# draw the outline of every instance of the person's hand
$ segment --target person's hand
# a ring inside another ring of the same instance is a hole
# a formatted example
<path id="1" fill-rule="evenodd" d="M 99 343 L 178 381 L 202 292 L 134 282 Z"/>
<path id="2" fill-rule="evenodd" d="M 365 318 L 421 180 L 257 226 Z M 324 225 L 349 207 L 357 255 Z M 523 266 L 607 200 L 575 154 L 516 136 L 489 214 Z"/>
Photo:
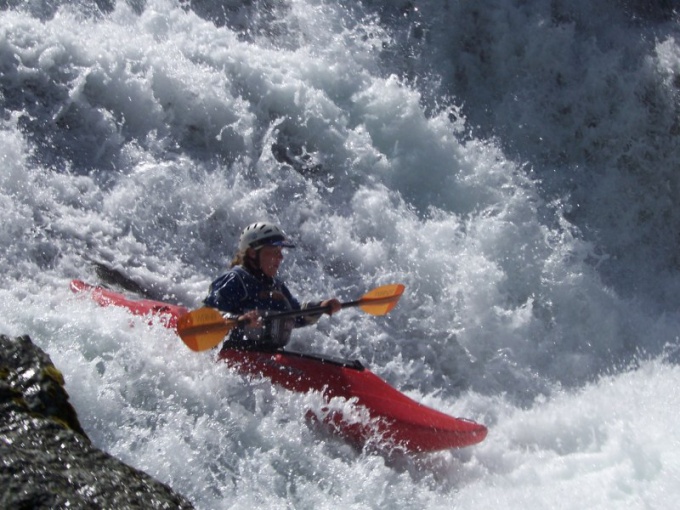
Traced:
<path id="1" fill-rule="evenodd" d="M 324 312 L 331 315 L 341 310 L 341 302 L 334 298 L 323 301 L 320 306 L 328 309 Z"/>
<path id="2" fill-rule="evenodd" d="M 262 317 L 261 313 L 257 310 L 251 310 L 238 317 L 238 321 L 246 324 L 246 327 L 250 328 L 254 328 L 261 327 Z"/>

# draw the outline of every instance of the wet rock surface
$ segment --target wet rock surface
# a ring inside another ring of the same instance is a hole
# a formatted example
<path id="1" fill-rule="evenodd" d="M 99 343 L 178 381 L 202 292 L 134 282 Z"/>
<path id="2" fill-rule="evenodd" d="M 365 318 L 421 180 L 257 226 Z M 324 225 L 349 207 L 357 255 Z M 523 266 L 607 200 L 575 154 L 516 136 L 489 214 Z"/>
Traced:
<path id="1" fill-rule="evenodd" d="M 152 477 L 123 463 L 93 446 L 79 422 L 76 411 L 70 403 L 62 375 L 45 352 L 35 345 L 28 336 L 12 338 L 0 334 L 0 488 L 0 508 L 25 509 L 61 508 L 170 509 L 193 509 L 189 501 Z"/>

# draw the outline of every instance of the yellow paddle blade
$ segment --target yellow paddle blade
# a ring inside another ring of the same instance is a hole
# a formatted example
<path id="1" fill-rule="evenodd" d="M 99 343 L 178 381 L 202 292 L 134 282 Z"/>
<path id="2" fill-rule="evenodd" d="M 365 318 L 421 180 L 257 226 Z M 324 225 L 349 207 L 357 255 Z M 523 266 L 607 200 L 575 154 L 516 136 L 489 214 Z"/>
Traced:
<path id="1" fill-rule="evenodd" d="M 369 314 L 378 316 L 387 314 L 396 306 L 405 289 L 404 284 L 391 284 L 376 288 L 366 294 L 359 300 L 358 305 L 362 310 Z"/>
<path id="2" fill-rule="evenodd" d="M 236 321 L 225 319 L 219 311 L 213 308 L 203 307 L 181 316 L 178 320 L 177 330 L 180 337 L 189 348 L 195 351 L 202 351 L 211 349 L 219 344 L 229 332 L 236 325 Z"/>

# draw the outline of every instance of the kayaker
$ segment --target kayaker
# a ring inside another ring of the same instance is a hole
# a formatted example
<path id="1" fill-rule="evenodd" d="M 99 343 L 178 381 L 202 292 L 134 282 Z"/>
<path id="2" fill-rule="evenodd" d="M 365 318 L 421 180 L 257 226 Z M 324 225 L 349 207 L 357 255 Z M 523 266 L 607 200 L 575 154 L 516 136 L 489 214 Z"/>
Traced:
<path id="1" fill-rule="evenodd" d="M 336 299 L 328 299 L 319 303 L 300 303 L 291 293 L 283 281 L 276 277 L 283 258 L 283 249 L 295 247 L 278 226 L 267 222 L 257 222 L 246 227 L 241 234 L 237 253 L 232 261 L 230 269 L 211 283 L 208 296 L 203 303 L 224 313 L 227 318 L 236 319 L 245 323 L 233 328 L 223 344 L 223 349 L 273 350 L 284 347 L 288 343 L 292 329 L 316 323 L 321 315 L 298 316 L 292 319 L 264 320 L 265 312 L 276 312 L 301 309 L 314 306 L 328 307 L 328 314 L 333 314 L 341 309 L 341 302 Z"/>

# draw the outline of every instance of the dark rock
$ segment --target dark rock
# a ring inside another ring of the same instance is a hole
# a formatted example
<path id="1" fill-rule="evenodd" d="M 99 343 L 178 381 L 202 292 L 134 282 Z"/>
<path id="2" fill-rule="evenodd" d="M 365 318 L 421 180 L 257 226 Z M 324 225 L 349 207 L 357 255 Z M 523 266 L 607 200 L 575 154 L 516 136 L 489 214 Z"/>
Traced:
<path id="1" fill-rule="evenodd" d="M 79 423 L 77 415 L 69 400 L 61 373 L 55 368 L 47 354 L 39 348 L 26 336 L 15 338 L 0 335 L 0 488 L 0 508 L 25 509 L 59 508 L 90 509 L 110 508 L 121 509 L 192 509 L 191 503 L 145 473 L 128 466 L 93 446 Z"/>

